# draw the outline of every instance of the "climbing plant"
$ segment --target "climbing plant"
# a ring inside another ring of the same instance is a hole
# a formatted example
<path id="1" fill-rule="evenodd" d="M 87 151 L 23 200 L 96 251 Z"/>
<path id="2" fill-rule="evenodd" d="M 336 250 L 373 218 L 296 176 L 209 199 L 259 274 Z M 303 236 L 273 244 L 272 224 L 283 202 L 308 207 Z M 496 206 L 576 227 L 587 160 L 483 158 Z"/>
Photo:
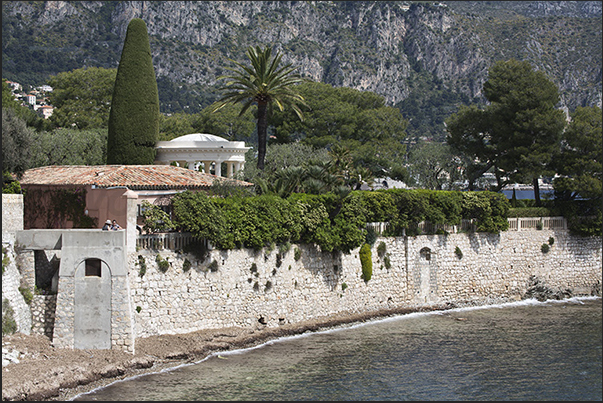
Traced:
<path id="1" fill-rule="evenodd" d="M 60 228 L 64 228 L 67 222 L 73 222 L 73 228 L 97 228 L 97 219 L 86 215 L 86 189 L 81 187 L 74 187 L 70 188 L 50 189 L 28 189 L 24 196 L 24 211 L 29 212 L 24 217 L 24 221 L 25 227 L 36 228 L 36 222 L 41 223 L 42 227 L 47 229 Z"/>

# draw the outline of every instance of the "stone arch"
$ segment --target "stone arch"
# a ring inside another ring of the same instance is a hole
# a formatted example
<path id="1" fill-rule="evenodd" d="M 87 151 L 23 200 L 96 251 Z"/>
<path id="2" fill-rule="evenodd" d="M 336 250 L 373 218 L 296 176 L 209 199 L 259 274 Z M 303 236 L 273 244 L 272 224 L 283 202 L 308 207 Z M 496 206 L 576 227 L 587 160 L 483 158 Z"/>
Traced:
<path id="1" fill-rule="evenodd" d="M 74 347 L 80 349 L 111 349 L 111 322 L 112 282 L 111 269 L 108 263 L 99 256 L 92 255 L 79 259 L 75 267 L 74 284 Z"/>
<path id="2" fill-rule="evenodd" d="M 429 261 L 431 260 L 431 255 L 432 253 L 430 248 L 428 247 L 423 247 L 420 251 L 419 253 L 422 260 Z"/>

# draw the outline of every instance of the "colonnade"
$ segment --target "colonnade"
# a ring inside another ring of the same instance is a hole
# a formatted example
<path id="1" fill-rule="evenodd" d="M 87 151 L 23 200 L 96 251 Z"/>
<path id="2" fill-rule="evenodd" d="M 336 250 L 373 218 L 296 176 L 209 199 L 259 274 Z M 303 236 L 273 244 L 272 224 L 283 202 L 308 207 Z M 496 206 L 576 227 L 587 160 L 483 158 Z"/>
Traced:
<path id="1" fill-rule="evenodd" d="M 226 163 L 226 177 L 233 178 L 235 173 L 243 169 L 244 165 L 244 162 L 236 161 L 206 161 L 176 161 L 178 166 L 185 167 L 192 170 L 197 170 L 207 174 L 211 174 L 211 169 L 213 165 L 214 173 L 217 176 L 222 176 L 222 163 Z"/>

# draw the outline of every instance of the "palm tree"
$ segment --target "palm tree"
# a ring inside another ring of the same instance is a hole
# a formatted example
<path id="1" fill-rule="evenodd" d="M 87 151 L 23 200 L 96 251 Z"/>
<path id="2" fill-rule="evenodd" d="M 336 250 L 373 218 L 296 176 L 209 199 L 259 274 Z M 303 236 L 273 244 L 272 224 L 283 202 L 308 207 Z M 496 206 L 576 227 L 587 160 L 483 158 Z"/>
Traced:
<path id="1" fill-rule="evenodd" d="M 266 151 L 267 115 L 267 107 L 275 103 L 282 112 L 285 106 L 290 106 L 303 122 L 303 115 L 297 103 L 306 105 L 303 97 L 293 90 L 293 85 L 304 81 L 298 74 L 292 74 L 295 69 L 289 64 L 279 68 L 282 56 L 278 51 L 271 61 L 271 48 L 267 46 L 263 50 L 259 46 L 248 48 L 246 53 L 251 62 L 252 68 L 230 59 L 228 59 L 240 68 L 226 68 L 234 73 L 217 78 L 230 80 L 218 90 L 224 91 L 223 97 L 216 102 L 213 111 L 214 113 L 228 104 L 244 103 L 239 116 L 243 115 L 253 103 L 257 103 L 258 111 L 257 122 L 258 144 L 258 155 L 257 168 L 263 171 Z"/>

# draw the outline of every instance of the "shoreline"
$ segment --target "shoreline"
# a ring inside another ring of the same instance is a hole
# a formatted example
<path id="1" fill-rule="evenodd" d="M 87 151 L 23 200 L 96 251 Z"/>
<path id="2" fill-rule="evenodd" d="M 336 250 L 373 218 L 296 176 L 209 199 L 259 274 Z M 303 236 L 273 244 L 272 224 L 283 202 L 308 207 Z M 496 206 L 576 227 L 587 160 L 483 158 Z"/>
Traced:
<path id="1" fill-rule="evenodd" d="M 3 400 L 66 401 L 121 380 L 172 369 L 187 364 L 194 364 L 216 353 L 255 347 L 279 338 L 340 328 L 389 317 L 422 312 L 444 311 L 460 308 L 482 307 L 524 301 L 513 299 L 498 298 L 473 301 L 392 308 L 362 313 L 341 313 L 302 322 L 271 328 L 259 325 L 254 329 L 232 328 L 203 330 L 182 334 L 152 336 L 136 340 L 136 355 L 114 350 L 88 350 L 54 349 L 46 336 L 28 336 L 20 334 L 3 337 L 3 350 L 5 346 L 5 339 L 19 350 L 27 352 L 19 363 L 10 364 L 3 368 L 2 384 L 3 388 Z M 583 295 L 576 298 L 602 298 L 599 296 L 589 296 Z M 553 299 L 546 299 L 539 302 L 547 302 Z M 572 299 L 564 298 L 560 302 Z"/>
<path id="2" fill-rule="evenodd" d="M 364 313 L 342 313 L 272 328 L 259 325 L 255 328 L 231 328 L 202 330 L 189 333 L 153 336 L 136 339 L 136 354 L 115 350 L 93 350 L 55 349 L 46 336 L 17 334 L 3 337 L 3 349 L 11 349 L 22 352 L 17 362 L 2 367 L 2 401 L 65 401 L 117 381 L 135 376 L 158 372 L 184 364 L 197 362 L 215 353 L 254 347 L 279 338 L 331 329 L 381 318 L 418 312 L 442 311 L 459 307 L 459 304 L 449 303 L 376 310 Z M 471 303 L 467 306 L 486 304 Z"/>

